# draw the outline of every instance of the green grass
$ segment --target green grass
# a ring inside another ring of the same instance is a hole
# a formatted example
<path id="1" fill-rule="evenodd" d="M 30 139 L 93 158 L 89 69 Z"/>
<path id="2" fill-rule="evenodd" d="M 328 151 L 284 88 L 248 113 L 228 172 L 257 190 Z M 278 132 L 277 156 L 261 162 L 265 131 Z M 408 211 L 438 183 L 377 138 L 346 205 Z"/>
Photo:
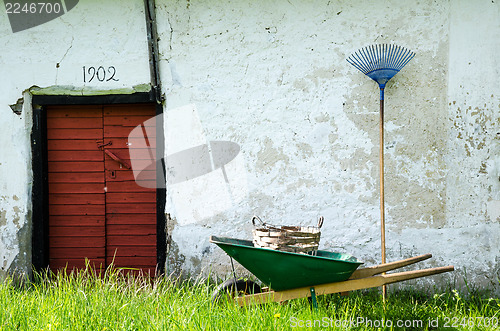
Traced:
<path id="1" fill-rule="evenodd" d="M 319 310 L 313 311 L 307 299 L 293 300 L 284 304 L 269 304 L 241 308 L 224 301 L 216 305 L 210 303 L 214 286 L 209 280 L 176 282 L 168 278 L 150 280 L 146 278 L 123 276 L 109 268 L 104 275 L 97 276 L 89 269 L 67 276 L 63 273 L 46 276 L 37 275 L 34 282 L 16 287 L 10 279 L 0 283 L 0 330 L 223 330 L 287 330 L 302 326 L 306 329 L 338 329 L 371 330 L 381 326 L 382 320 L 385 326 L 392 324 L 393 329 L 419 330 L 428 329 L 461 330 L 493 330 L 492 322 L 500 325 L 500 299 L 481 296 L 470 293 L 465 295 L 453 290 L 449 290 L 431 295 L 409 291 L 390 292 L 384 308 L 378 291 L 355 291 L 348 296 L 330 295 L 318 297 Z M 406 323 L 407 328 L 398 328 L 396 323 Z M 381 329 L 390 330 L 390 326 Z M 450 327 L 445 328 L 446 321 Z"/>

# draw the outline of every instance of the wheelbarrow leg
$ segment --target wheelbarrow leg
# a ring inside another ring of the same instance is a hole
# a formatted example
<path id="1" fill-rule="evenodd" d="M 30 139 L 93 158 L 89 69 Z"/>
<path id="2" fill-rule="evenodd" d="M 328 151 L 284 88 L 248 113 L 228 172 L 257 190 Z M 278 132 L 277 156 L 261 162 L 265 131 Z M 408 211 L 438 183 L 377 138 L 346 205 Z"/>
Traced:
<path id="1" fill-rule="evenodd" d="M 310 288 L 310 293 L 311 295 L 309 299 L 310 299 L 312 306 L 315 312 L 317 312 L 318 308 L 317 299 L 314 286 Z"/>
<path id="2" fill-rule="evenodd" d="M 237 281 L 237 279 L 234 266 L 233 259 L 234 258 L 230 257 L 231 266 L 232 268 L 233 277 L 235 284 Z"/>

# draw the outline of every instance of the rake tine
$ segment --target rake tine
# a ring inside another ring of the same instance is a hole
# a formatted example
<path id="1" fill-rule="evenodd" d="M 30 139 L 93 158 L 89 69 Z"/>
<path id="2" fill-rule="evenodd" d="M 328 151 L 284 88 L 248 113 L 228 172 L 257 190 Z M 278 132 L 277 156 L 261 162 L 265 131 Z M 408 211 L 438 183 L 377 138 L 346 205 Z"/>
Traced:
<path id="1" fill-rule="evenodd" d="M 381 58 L 379 53 L 379 49 L 378 45 L 374 45 L 373 47 L 372 45 L 372 50 L 374 58 L 374 70 L 378 70 L 380 67 L 380 60 Z"/>
<path id="2" fill-rule="evenodd" d="M 354 54 L 351 55 L 346 59 L 348 63 L 349 63 L 354 66 L 359 70 L 361 70 L 353 60 L 354 58 Z"/>
<path id="3" fill-rule="evenodd" d="M 376 70 L 376 56 L 375 51 L 373 46 L 372 46 L 367 49 L 367 53 L 370 59 L 370 72 L 374 70 Z"/>
<path id="4" fill-rule="evenodd" d="M 370 53 L 373 60 L 372 61 L 373 67 L 372 65 L 372 70 L 377 70 L 378 68 L 378 61 L 377 48 L 375 46 L 371 46 L 370 49 Z"/>
<path id="5" fill-rule="evenodd" d="M 397 57 L 397 56 L 399 52 L 398 47 L 394 47 L 393 45 L 392 49 L 391 60 L 391 65 L 392 67 L 396 67 Z"/>
<path id="6" fill-rule="evenodd" d="M 375 66 L 376 60 L 373 54 L 373 51 L 371 47 L 367 48 L 366 47 L 363 51 L 363 55 L 366 56 L 368 65 L 369 65 L 369 70 L 371 71 L 375 69 Z"/>
<path id="7" fill-rule="evenodd" d="M 374 52 L 373 47 L 369 47 L 371 48 L 366 49 L 366 53 L 369 59 L 370 71 L 376 70 L 376 57 Z"/>
<path id="8" fill-rule="evenodd" d="M 365 73 L 365 68 L 360 65 L 359 62 L 354 62 L 354 60 L 357 60 L 354 54 L 349 58 L 347 60 L 348 62 L 362 72 Z"/>
<path id="9" fill-rule="evenodd" d="M 408 54 L 407 52 L 407 57 L 404 62 L 402 67 L 406 65 L 414 56 L 415 54 L 412 52 L 408 50 L 407 49 Z"/>
<path id="10" fill-rule="evenodd" d="M 398 55 L 397 53 L 396 63 L 394 64 L 394 68 L 397 68 L 395 69 L 400 70 L 402 68 L 401 65 L 403 63 L 404 57 L 404 53 L 402 49 L 398 49 Z"/>
<path id="11" fill-rule="evenodd" d="M 399 68 L 401 69 L 413 58 L 414 54 L 414 53 L 408 50 L 403 48 L 403 52 L 401 60 L 399 64 Z"/>
<path id="12" fill-rule="evenodd" d="M 393 59 L 394 49 L 393 45 L 389 45 L 388 58 L 389 58 L 388 61 L 388 67 L 391 67 L 393 63 Z"/>
<path id="13" fill-rule="evenodd" d="M 359 55 L 358 53 L 354 53 L 349 59 L 351 61 L 350 63 L 352 64 L 358 69 L 362 72 L 365 73 L 366 71 L 366 67 L 365 67 L 363 62 L 361 61 L 360 60 Z"/>
<path id="14" fill-rule="evenodd" d="M 401 63 L 401 68 L 403 67 L 411 60 L 412 56 L 411 54 L 406 54 Z"/>
<path id="15" fill-rule="evenodd" d="M 384 67 L 388 67 L 390 58 L 389 55 L 390 49 L 389 45 L 385 44 L 384 45 L 384 53 L 383 51 L 384 59 Z"/>
<path id="16" fill-rule="evenodd" d="M 401 54 L 398 65 L 398 69 L 402 69 L 403 65 L 404 66 L 406 58 L 407 58 L 407 54 L 405 49 L 401 49 L 400 54 Z"/>
<path id="17" fill-rule="evenodd" d="M 406 49 L 402 49 L 401 52 L 401 56 L 399 64 L 399 69 L 403 69 L 401 68 L 405 65 L 407 57 L 408 57 L 408 53 L 407 53 Z"/>
<path id="18" fill-rule="evenodd" d="M 384 50 L 383 54 L 384 60 L 384 67 L 389 67 L 389 62 L 391 58 L 390 57 L 390 45 L 384 44 Z"/>
<path id="19" fill-rule="evenodd" d="M 366 73 L 370 71 L 370 62 L 367 57 L 364 51 L 365 50 L 360 50 L 356 55 L 358 62 L 363 68 L 362 72 L 366 74 Z"/>
<path id="20" fill-rule="evenodd" d="M 404 52 L 402 48 L 400 47 L 398 47 L 396 51 L 396 54 L 394 63 L 394 67 L 398 70 L 402 69 L 401 64 L 404 58 Z"/>
<path id="21" fill-rule="evenodd" d="M 382 45 L 375 45 L 375 48 L 377 56 L 377 70 L 383 68 L 383 63 L 382 49 Z"/>
<path id="22" fill-rule="evenodd" d="M 403 55 L 400 48 L 398 48 L 397 51 L 395 58 L 394 66 L 393 66 L 396 70 L 400 70 L 400 64 L 402 60 L 403 56 Z"/>
<path id="23" fill-rule="evenodd" d="M 357 53 L 358 61 L 363 65 L 364 69 L 363 73 L 365 73 L 365 74 L 370 71 L 370 61 L 367 56 L 364 49 L 363 50 L 359 50 Z"/>
<path id="24" fill-rule="evenodd" d="M 379 62 L 378 60 L 378 68 L 376 69 L 380 69 L 385 67 L 383 52 L 383 45 L 378 45 L 377 50 Z"/>

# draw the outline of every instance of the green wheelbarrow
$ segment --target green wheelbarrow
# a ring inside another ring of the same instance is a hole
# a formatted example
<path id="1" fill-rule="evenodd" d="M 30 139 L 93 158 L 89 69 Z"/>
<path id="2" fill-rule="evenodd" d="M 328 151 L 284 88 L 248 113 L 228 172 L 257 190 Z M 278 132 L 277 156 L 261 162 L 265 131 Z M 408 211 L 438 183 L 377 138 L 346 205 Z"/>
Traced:
<path id="1" fill-rule="evenodd" d="M 376 287 L 407 280 L 453 271 L 454 267 L 450 266 L 386 274 L 382 273 L 416 263 L 431 258 L 432 254 L 426 254 L 394 262 L 358 269 L 363 263 L 354 257 L 346 254 L 318 250 L 314 255 L 281 251 L 264 248 L 254 247 L 252 241 L 224 237 L 210 236 L 210 242 L 215 243 L 231 257 L 231 264 L 233 258 L 260 280 L 269 287 L 263 288 L 247 280 L 238 280 L 236 276 L 219 286 L 214 297 L 220 292 L 230 289 L 234 292 L 244 294 L 235 298 L 239 306 L 272 302 L 281 302 L 298 298 L 310 297 L 314 305 L 316 305 L 316 296 Z"/>

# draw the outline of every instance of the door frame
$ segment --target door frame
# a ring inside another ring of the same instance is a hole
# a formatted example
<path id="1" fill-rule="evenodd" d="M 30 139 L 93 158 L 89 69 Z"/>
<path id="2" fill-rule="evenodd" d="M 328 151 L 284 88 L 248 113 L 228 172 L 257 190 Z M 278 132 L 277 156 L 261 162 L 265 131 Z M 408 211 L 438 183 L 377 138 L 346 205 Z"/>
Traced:
<path id="1" fill-rule="evenodd" d="M 32 164 L 33 181 L 32 186 L 32 263 L 34 270 L 40 271 L 49 267 L 49 224 L 48 201 L 48 176 L 47 143 L 46 107 L 54 105 L 101 105 L 126 104 L 156 104 L 156 115 L 163 114 L 163 106 L 157 103 L 154 91 L 120 95 L 77 96 L 63 95 L 32 95 L 32 114 L 33 124 L 31 136 Z M 165 212 L 166 194 L 166 188 L 156 188 L 156 249 L 158 274 L 163 274 L 165 270 L 167 241 Z M 156 176 L 158 181 L 165 179 L 165 168 L 163 160 L 164 142 L 164 132 L 163 125 L 156 125 L 156 142 L 157 160 L 162 160 L 163 167 L 156 167 Z"/>

